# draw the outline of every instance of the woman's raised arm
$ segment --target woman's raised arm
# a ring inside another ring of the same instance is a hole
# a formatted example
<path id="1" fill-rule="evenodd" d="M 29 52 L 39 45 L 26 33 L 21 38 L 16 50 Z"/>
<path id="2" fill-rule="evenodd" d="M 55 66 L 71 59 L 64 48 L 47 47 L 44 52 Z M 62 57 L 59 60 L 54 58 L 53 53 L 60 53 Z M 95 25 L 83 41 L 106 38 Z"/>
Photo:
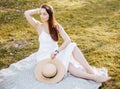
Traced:
<path id="1" fill-rule="evenodd" d="M 32 15 L 37 14 L 41 13 L 40 12 L 40 8 L 38 8 L 36 9 L 28 10 L 24 12 L 24 14 L 28 22 L 39 32 L 39 28 L 41 27 L 41 22 L 40 22 L 33 17 L 32 16 Z"/>

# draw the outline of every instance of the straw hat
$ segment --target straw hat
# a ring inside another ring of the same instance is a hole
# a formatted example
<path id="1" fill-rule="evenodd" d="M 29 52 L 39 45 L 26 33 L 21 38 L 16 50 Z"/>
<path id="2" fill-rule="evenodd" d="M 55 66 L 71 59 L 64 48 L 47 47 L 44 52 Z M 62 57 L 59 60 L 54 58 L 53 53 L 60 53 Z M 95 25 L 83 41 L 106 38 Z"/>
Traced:
<path id="1" fill-rule="evenodd" d="M 63 64 L 58 60 L 57 59 L 53 59 L 53 60 L 49 58 L 45 59 L 41 61 L 36 65 L 34 73 L 37 80 L 38 80 L 45 83 L 56 83 L 60 81 L 60 79 L 61 81 L 64 76 L 65 72 L 65 68 Z"/>

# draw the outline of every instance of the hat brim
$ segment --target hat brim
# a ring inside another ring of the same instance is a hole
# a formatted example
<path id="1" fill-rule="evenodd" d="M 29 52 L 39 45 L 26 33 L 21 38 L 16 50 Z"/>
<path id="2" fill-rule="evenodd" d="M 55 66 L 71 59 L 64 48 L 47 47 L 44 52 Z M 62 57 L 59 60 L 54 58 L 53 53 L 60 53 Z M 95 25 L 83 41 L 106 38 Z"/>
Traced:
<path id="1" fill-rule="evenodd" d="M 45 83 L 56 83 L 60 81 L 60 79 L 61 81 L 64 76 L 65 72 L 65 67 L 64 66 L 59 60 L 55 59 L 51 60 L 53 59 L 47 58 L 49 59 L 45 59 L 39 62 L 38 63 L 35 68 L 35 69 L 34 73 L 37 80 Z M 52 78 L 47 78 L 42 75 L 42 70 L 44 66 L 46 63 L 50 63 L 55 64 L 56 68 L 57 68 L 57 72 L 56 76 L 55 76 Z"/>

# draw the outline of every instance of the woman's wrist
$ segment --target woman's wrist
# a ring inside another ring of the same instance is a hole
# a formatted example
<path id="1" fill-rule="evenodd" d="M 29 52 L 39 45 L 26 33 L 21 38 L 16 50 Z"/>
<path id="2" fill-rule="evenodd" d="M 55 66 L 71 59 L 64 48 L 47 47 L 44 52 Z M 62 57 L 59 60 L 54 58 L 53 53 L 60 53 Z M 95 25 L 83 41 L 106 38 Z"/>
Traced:
<path id="1" fill-rule="evenodd" d="M 55 50 L 55 51 L 58 55 L 59 51 L 59 50 Z"/>
<path id="2" fill-rule="evenodd" d="M 56 56 L 59 52 L 59 50 L 55 50 L 54 53 Z"/>
<path id="3" fill-rule="evenodd" d="M 39 14 L 40 14 L 40 8 L 36 8 L 36 9 L 29 10 L 27 11 L 30 15 Z"/>

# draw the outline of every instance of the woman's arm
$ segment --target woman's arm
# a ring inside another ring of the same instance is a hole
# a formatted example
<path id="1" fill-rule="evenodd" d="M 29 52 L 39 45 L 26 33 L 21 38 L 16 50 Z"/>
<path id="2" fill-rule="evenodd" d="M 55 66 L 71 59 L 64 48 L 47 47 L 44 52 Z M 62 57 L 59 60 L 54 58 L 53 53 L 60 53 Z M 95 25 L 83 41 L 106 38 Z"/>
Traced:
<path id="1" fill-rule="evenodd" d="M 41 23 L 39 21 L 32 17 L 32 15 L 37 14 L 41 13 L 40 12 L 40 8 L 35 9 L 29 10 L 28 10 L 24 12 L 24 14 L 28 22 L 39 32 L 39 27 L 40 29 Z"/>
<path id="2" fill-rule="evenodd" d="M 67 47 L 70 42 L 71 42 L 71 39 L 70 38 L 61 25 L 58 25 L 58 30 L 60 34 L 64 41 L 60 47 L 59 47 L 58 51 L 60 51 Z"/>
<path id="3" fill-rule="evenodd" d="M 54 59 L 57 54 L 62 50 L 68 46 L 68 44 L 72 43 L 71 42 L 71 39 L 70 38 L 64 30 L 62 26 L 60 25 L 58 25 L 57 28 L 61 36 L 64 40 L 64 41 L 60 47 L 51 54 L 51 58 Z"/>

